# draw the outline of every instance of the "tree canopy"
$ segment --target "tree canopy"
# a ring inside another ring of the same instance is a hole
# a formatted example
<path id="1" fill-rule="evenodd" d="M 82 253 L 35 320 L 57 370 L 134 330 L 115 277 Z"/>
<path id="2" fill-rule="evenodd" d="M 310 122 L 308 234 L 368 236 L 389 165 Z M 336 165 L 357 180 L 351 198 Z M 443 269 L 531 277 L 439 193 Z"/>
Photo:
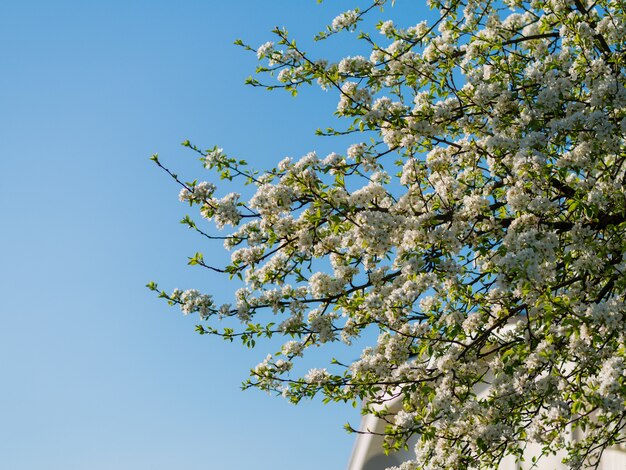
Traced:
<path id="1" fill-rule="evenodd" d="M 181 184 L 180 200 L 195 207 L 221 231 L 213 230 L 187 216 L 183 222 L 206 238 L 220 240 L 232 254 L 228 266 L 211 266 L 199 252 L 189 262 L 239 278 L 245 283 L 230 304 L 216 305 L 210 292 L 152 289 L 187 313 L 199 313 L 198 331 L 253 347 L 261 337 L 282 338 L 282 347 L 251 370 L 246 385 L 277 393 L 294 402 L 317 395 L 329 401 L 364 402 L 364 410 L 387 420 L 386 446 L 399 449 L 412 435 L 419 435 L 416 459 L 401 468 L 452 469 L 493 466 L 509 453 L 521 457 L 527 442 L 541 443 L 545 453 L 561 450 L 572 468 L 596 464 L 604 449 L 626 440 L 625 320 L 626 264 L 626 93 L 624 71 L 626 56 L 626 3 L 612 0 L 429 0 L 430 19 L 419 18 L 427 3 L 415 7 L 416 18 L 403 18 L 407 25 L 389 20 L 370 21 L 393 10 L 392 2 L 378 0 L 338 15 L 315 39 L 323 42 L 350 35 L 367 54 L 337 58 L 318 57 L 300 47 L 283 28 L 274 29 L 274 40 L 257 47 L 237 43 L 258 55 L 257 75 L 248 84 L 295 93 L 309 84 L 336 94 L 340 127 L 318 130 L 321 135 L 350 137 L 353 144 L 328 155 L 307 154 L 299 159 L 286 158 L 262 173 L 217 147 L 205 150 L 187 141 L 184 145 L 197 152 L 204 167 L 214 173 L 212 181 L 183 181 L 153 155 L 153 160 Z M 298 366 L 313 348 L 356 343 L 371 336 L 378 339 L 365 348 L 306 371 Z M 245 200 L 239 193 L 221 194 L 214 183 L 217 179 L 251 185 L 254 194 Z M 403 410 L 391 413 L 383 404 L 400 396 Z M 579 430 L 580 439 L 565 439 L 565 429 Z M 480 384 L 490 385 L 486 396 L 475 393 Z"/>

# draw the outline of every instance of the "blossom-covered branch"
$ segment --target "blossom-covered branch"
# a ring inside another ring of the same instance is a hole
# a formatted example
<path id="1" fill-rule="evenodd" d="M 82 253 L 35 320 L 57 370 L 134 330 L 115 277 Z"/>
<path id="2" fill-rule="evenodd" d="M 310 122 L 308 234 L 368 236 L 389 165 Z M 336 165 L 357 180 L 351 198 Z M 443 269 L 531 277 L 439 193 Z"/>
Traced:
<path id="1" fill-rule="evenodd" d="M 605 449 L 626 440 L 625 322 L 626 306 L 626 79 L 626 7 L 619 1 L 509 0 L 429 0 L 436 17 L 404 26 L 382 16 L 395 10 L 382 0 L 339 14 L 315 40 L 329 42 L 348 36 L 370 50 L 369 56 L 318 58 L 300 48 L 284 29 L 275 29 L 275 40 L 256 47 L 237 42 L 258 55 L 258 72 L 269 84 L 252 77 L 249 84 L 297 93 L 301 86 L 316 85 L 337 94 L 336 115 L 346 123 L 343 129 L 328 128 L 320 134 L 353 136 L 354 144 L 323 157 L 312 151 L 298 160 L 286 159 L 261 174 L 216 147 L 205 151 L 185 142 L 219 179 L 253 185 L 255 194 L 246 201 L 234 192 L 218 198 L 215 182 L 184 183 L 155 159 L 182 187 L 180 198 L 221 229 L 232 227 L 227 236 L 209 234 L 188 216 L 182 222 L 209 238 L 222 237 L 232 259 L 226 267 L 208 266 L 199 252 L 189 262 L 240 277 L 244 283 L 231 304 L 215 305 L 210 295 L 191 290 L 168 293 L 150 285 L 161 297 L 208 322 L 197 330 L 254 347 L 258 339 L 284 337 L 284 346 L 253 369 L 246 385 L 282 394 L 294 402 L 315 396 L 337 401 L 364 400 L 365 410 L 387 421 L 386 446 L 400 449 L 415 433 L 420 435 L 415 460 L 402 468 L 458 469 L 492 466 L 509 454 L 522 458 L 526 442 L 540 443 L 545 454 L 562 451 L 572 469 L 596 463 Z M 302 370 L 298 364 L 311 348 L 348 344 L 376 336 L 355 362 L 337 358 L 312 370 Z M 393 413 L 384 405 L 393 397 L 401 397 L 403 410 Z M 578 440 L 564 438 L 568 428 L 580 431 Z M 367 30 L 376 17 L 379 41 Z M 486 395 L 475 391 L 488 384 Z"/>

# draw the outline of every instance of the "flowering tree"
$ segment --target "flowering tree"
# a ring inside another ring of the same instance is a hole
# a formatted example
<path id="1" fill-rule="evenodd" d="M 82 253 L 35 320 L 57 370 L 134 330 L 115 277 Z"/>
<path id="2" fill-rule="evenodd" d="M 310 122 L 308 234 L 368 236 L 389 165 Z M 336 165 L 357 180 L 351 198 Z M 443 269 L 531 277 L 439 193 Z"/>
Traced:
<path id="1" fill-rule="evenodd" d="M 209 266 L 199 252 L 189 262 L 244 280 L 232 304 L 216 305 L 210 295 L 193 290 L 165 292 L 152 283 L 148 286 L 187 313 L 200 313 L 199 332 L 254 346 L 259 337 L 282 337 L 282 348 L 252 370 L 246 385 L 282 394 L 293 402 L 316 396 L 333 401 L 363 401 L 366 410 L 387 421 L 386 446 L 397 449 L 418 433 L 417 458 L 401 468 L 458 468 L 494 466 L 507 454 L 522 457 L 526 442 L 541 443 L 545 454 L 561 450 L 572 468 L 596 464 L 604 449 L 626 440 L 625 320 L 626 264 L 626 79 L 626 3 L 614 0 L 429 0 L 435 18 L 403 28 L 390 20 L 376 23 L 377 36 L 364 31 L 387 2 L 379 0 L 339 15 L 315 40 L 330 40 L 337 35 L 354 35 L 371 53 L 335 60 L 314 57 L 300 48 L 282 28 L 274 30 L 275 40 L 254 49 L 260 62 L 258 74 L 269 75 L 269 86 L 251 77 L 249 84 L 297 92 L 302 85 L 317 85 L 338 95 L 337 115 L 346 121 L 345 127 L 318 132 L 353 136 L 353 146 L 323 157 L 312 152 L 297 160 L 286 159 L 261 174 L 216 147 L 206 151 L 186 142 L 221 179 L 251 184 L 256 193 L 245 202 L 236 192 L 220 197 L 212 182 L 182 182 L 154 156 L 153 160 L 183 186 L 179 197 L 221 228 L 233 226 L 227 234 L 205 231 L 188 216 L 182 221 L 209 239 L 222 238 L 233 257 L 226 267 Z M 300 372 L 299 362 L 312 348 L 378 337 L 351 364 L 337 358 L 319 368 Z M 403 409 L 393 414 L 383 405 L 393 397 L 402 397 Z M 578 440 L 564 439 L 567 428 L 579 431 Z M 475 394 L 480 384 L 489 384 L 488 394 Z"/>

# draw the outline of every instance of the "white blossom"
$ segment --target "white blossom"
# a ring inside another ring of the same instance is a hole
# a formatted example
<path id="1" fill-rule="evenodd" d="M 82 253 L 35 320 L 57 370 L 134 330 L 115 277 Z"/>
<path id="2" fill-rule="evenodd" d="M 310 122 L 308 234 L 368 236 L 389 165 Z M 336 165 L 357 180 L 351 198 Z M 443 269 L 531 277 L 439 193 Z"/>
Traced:
<path id="1" fill-rule="evenodd" d="M 392 18 L 394 9 L 349 10 L 337 16 L 317 40 L 323 40 L 363 28 L 359 48 L 344 56 L 321 58 L 305 51 L 281 29 L 274 40 L 252 49 L 260 60 L 259 72 L 268 78 L 251 84 L 295 92 L 309 84 L 334 95 L 338 125 L 319 132 L 339 137 L 340 149 L 323 157 L 304 151 L 301 158 L 284 158 L 273 168 L 258 172 L 217 147 L 202 153 L 203 166 L 226 184 L 240 187 L 220 198 L 213 182 L 181 183 L 180 201 L 194 206 L 219 229 L 232 226 L 230 233 L 216 233 L 186 218 L 182 222 L 209 238 L 222 238 L 232 257 L 226 266 L 213 266 L 198 254 L 188 262 L 221 271 L 242 283 L 231 304 L 215 305 L 212 297 L 197 290 L 165 292 L 150 284 L 167 301 L 206 320 L 198 331 L 256 347 L 278 336 L 282 346 L 253 369 L 246 385 L 283 395 L 294 402 L 317 395 L 332 401 L 364 400 L 365 412 L 375 412 L 387 424 L 385 439 L 391 447 L 402 448 L 414 434 L 421 434 L 413 459 L 399 468 L 492 468 L 506 455 L 522 456 L 527 442 L 539 443 L 543 453 L 562 452 L 571 468 L 589 467 L 604 449 L 625 440 L 626 388 L 626 214 L 626 84 L 621 53 L 625 48 L 626 14 L 619 1 L 569 2 L 564 0 L 431 2 L 434 19 Z M 335 361 L 324 361 L 312 352 L 342 341 Z M 368 29 L 375 23 L 381 34 L 375 42 Z M 400 408 L 386 407 L 393 396 Z M 577 439 L 565 438 L 572 429 Z M 283 138 L 278 124 L 275 138 Z"/>
<path id="2" fill-rule="evenodd" d="M 342 29 L 347 29 L 353 26 L 356 22 L 358 18 L 358 10 L 350 10 L 342 13 L 333 19 L 331 28 L 335 31 L 338 31 Z"/>

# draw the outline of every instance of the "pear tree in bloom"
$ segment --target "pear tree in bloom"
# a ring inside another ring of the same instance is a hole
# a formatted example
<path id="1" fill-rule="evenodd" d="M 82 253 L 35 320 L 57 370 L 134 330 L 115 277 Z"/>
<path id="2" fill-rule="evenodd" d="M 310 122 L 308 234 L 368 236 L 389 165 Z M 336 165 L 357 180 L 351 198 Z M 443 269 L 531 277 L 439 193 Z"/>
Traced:
<path id="1" fill-rule="evenodd" d="M 315 39 L 321 41 L 353 40 L 365 54 L 335 58 L 319 57 L 301 48 L 284 29 L 273 30 L 273 41 L 254 47 L 238 42 L 259 57 L 258 76 L 247 81 L 252 85 L 296 93 L 308 85 L 336 94 L 339 127 L 318 132 L 353 142 L 326 156 L 311 152 L 298 159 L 284 159 L 267 171 L 256 171 L 218 147 L 205 150 L 185 141 L 213 176 L 204 176 L 209 182 L 184 182 L 154 156 L 153 160 L 182 186 L 179 198 L 215 224 L 216 232 L 187 216 L 182 222 L 232 252 L 228 266 L 211 266 L 199 252 L 189 262 L 242 280 L 230 304 L 216 305 L 210 292 L 161 290 L 154 282 L 148 286 L 185 313 L 199 313 L 198 332 L 259 347 L 263 338 L 281 339 L 279 352 L 263 350 L 245 385 L 280 394 L 293 402 L 317 396 L 327 401 L 362 402 L 365 411 L 386 420 L 385 443 L 388 449 L 402 448 L 412 436 L 419 436 L 415 461 L 402 464 L 403 469 L 453 469 L 493 467 L 507 454 L 522 458 L 527 443 L 539 443 L 545 455 L 560 451 L 571 468 L 597 465 L 604 449 L 626 441 L 626 252 L 626 3 L 620 0 L 432 0 L 415 3 L 416 18 L 400 18 L 408 25 L 378 18 L 394 13 L 392 2 L 376 0 L 338 15 Z M 305 370 L 298 366 L 312 349 L 361 344 L 366 338 L 374 338 L 367 348 L 347 349 L 351 353 Z M 250 198 L 215 187 L 219 179 L 252 189 Z M 402 400 L 402 410 L 393 413 L 384 405 L 393 398 Z M 418 16 L 431 8 L 427 21 Z M 566 438 L 572 429 L 580 438 Z M 487 385 L 486 395 L 475 391 Z"/>

